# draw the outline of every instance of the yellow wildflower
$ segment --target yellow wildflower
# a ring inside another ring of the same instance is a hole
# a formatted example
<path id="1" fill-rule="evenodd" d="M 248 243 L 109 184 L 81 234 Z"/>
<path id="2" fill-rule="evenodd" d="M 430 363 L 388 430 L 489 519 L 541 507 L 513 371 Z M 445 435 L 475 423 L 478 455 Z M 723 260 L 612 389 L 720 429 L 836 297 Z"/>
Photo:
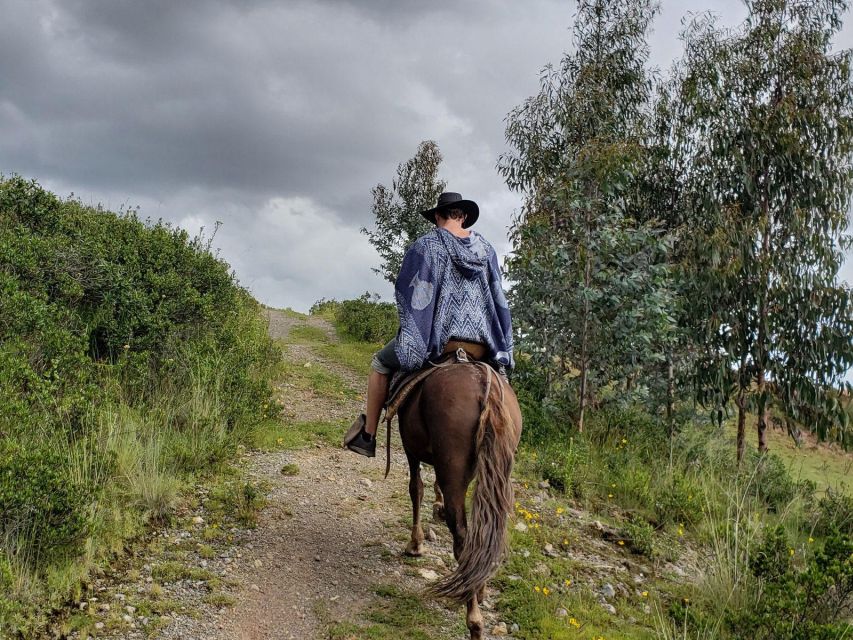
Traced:
<path id="1" fill-rule="evenodd" d="M 557 507 L 556 510 L 556 514 L 559 515 L 563 513 L 564 513 L 564 509 L 561 507 Z"/>
<path id="2" fill-rule="evenodd" d="M 641 593 L 642 597 L 648 597 L 649 593 L 648 591 L 644 591 Z"/>
<path id="3" fill-rule="evenodd" d="M 810 537 L 808 539 L 808 543 L 811 544 L 815 542 L 814 538 Z"/>
<path id="4" fill-rule="evenodd" d="M 567 587 L 571 586 L 572 583 L 571 580 L 567 579 L 564 579 L 564 585 Z"/>
<path id="5" fill-rule="evenodd" d="M 793 548 L 789 548 L 789 555 L 792 556 L 795 554 L 795 550 Z"/>
<path id="6" fill-rule="evenodd" d="M 619 540 L 617 544 L 620 546 L 624 546 L 625 542 L 623 540 Z"/>
<path id="7" fill-rule="evenodd" d="M 612 499 L 614 497 L 612 493 L 608 494 L 608 499 Z"/>
<path id="8" fill-rule="evenodd" d="M 580 624 L 574 617 L 570 617 L 569 620 L 569 624 L 575 628 L 579 628 Z"/>
<path id="9" fill-rule="evenodd" d="M 548 596 L 550 593 L 550 589 L 547 587 L 543 587 L 542 592 L 545 596 Z"/>
<path id="10" fill-rule="evenodd" d="M 628 443 L 627 439 L 623 438 L 621 441 L 623 445 Z"/>
<path id="11" fill-rule="evenodd" d="M 542 591 L 541 590 L 540 586 L 536 585 L 535 587 L 534 585 L 534 591 L 538 593 L 538 592 Z"/>

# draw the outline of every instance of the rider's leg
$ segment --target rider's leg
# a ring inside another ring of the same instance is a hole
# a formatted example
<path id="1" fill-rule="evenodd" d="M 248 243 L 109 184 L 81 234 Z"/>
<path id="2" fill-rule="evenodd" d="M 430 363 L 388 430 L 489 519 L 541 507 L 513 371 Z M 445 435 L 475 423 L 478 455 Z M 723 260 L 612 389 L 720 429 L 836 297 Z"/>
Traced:
<path id="1" fill-rule="evenodd" d="M 378 426 L 379 418 L 387 398 L 391 374 L 401 367 L 395 353 L 396 342 L 393 340 L 374 355 L 371 365 L 372 370 L 368 379 L 367 401 L 366 412 L 357 418 L 344 437 L 344 445 L 352 451 L 370 457 L 375 456 L 376 441 L 375 436 Z"/>
<path id="2" fill-rule="evenodd" d="M 381 412 L 387 398 L 390 376 L 373 369 L 369 373 L 367 394 L 365 432 L 375 437 Z"/>
<path id="3" fill-rule="evenodd" d="M 395 371 L 399 370 L 400 364 L 396 354 L 396 338 L 394 338 L 375 354 L 371 363 L 371 370 L 368 380 L 366 411 L 365 432 L 372 436 L 376 434 L 379 418 L 386 401 L 391 377 Z"/>

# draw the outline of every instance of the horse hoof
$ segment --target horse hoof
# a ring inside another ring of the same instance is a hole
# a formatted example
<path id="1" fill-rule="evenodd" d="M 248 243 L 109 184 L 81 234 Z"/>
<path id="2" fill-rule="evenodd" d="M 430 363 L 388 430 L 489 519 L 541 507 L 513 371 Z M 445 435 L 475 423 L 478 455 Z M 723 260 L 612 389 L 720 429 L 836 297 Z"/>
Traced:
<path id="1" fill-rule="evenodd" d="M 423 554 L 423 546 L 421 543 L 417 543 L 410 542 L 406 547 L 404 552 L 406 556 L 413 557 L 421 557 Z"/>
<path id="2" fill-rule="evenodd" d="M 475 624 L 469 625 L 470 636 L 471 640 L 483 640 L 483 627 L 482 623 L 479 624 Z"/>
<path id="3" fill-rule="evenodd" d="M 444 505 L 436 502 L 433 506 L 433 518 L 435 521 L 444 522 L 445 520 L 445 510 Z"/>

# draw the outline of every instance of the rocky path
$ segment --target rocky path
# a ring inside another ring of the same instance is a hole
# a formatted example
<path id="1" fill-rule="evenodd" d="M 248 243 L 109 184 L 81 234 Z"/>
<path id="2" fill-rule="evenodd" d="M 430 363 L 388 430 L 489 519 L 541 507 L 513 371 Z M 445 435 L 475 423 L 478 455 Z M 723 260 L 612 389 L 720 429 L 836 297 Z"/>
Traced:
<path id="1" fill-rule="evenodd" d="M 251 475 L 270 482 L 269 506 L 263 513 L 258 527 L 246 535 L 247 559 L 239 576 L 246 588 L 230 616 L 223 620 L 217 638 L 262 639 L 329 638 L 328 627 L 364 618 L 379 585 L 394 584 L 415 590 L 422 587 L 429 570 L 412 571 L 400 555 L 402 534 L 407 534 L 408 497 L 406 460 L 397 446 L 390 477 L 382 480 L 382 458 L 367 459 L 343 450 L 316 446 L 308 449 L 255 456 L 251 461 Z M 312 419 L 321 413 L 325 419 L 351 419 L 362 410 L 362 400 L 353 400 L 344 406 L 324 405 L 321 398 L 305 404 L 304 399 L 283 397 L 284 410 L 298 420 Z M 291 344 L 285 357 L 292 362 L 323 367 L 340 376 L 349 385 L 360 388 L 365 382 L 346 368 L 322 358 L 305 345 Z M 270 311 L 270 332 L 276 339 L 286 339 L 288 331 L 298 320 Z M 449 535 L 442 531 L 440 543 L 435 544 L 423 564 L 442 564 L 450 552 Z M 334 340 L 333 329 L 319 318 L 308 318 L 313 325 L 325 329 Z M 287 464 L 298 466 L 298 476 L 283 476 L 280 469 Z"/>
<path id="2" fill-rule="evenodd" d="M 427 619 L 427 638 L 466 638 L 462 608 L 451 610 L 418 596 L 425 586 L 452 566 L 450 536 L 444 524 L 424 526 L 428 537 L 426 556 L 415 560 L 402 555 L 411 524 L 407 466 L 397 436 L 390 476 L 383 480 L 384 452 L 371 460 L 318 441 L 293 450 L 244 452 L 237 463 L 252 486 L 264 487 L 266 502 L 255 528 L 231 527 L 220 536 L 211 533 L 206 506 L 210 500 L 205 487 L 198 488 L 198 506 L 178 516 L 181 524 L 155 533 L 146 555 L 137 558 L 117 581 L 100 588 L 99 597 L 90 598 L 89 606 L 106 609 L 97 637 L 224 640 L 325 639 L 348 640 L 367 636 L 366 627 L 387 622 L 398 602 L 382 597 L 390 595 L 421 608 L 419 619 Z M 284 374 L 278 388 L 285 423 L 340 422 L 340 433 L 363 408 L 360 390 L 366 382 L 349 368 L 323 357 L 309 342 L 289 339 L 292 328 L 309 326 L 324 331 L 331 342 L 337 340 L 332 327 L 321 319 L 269 310 L 270 334 L 282 344 L 284 361 L 292 367 L 318 368 L 335 376 L 348 388 L 348 394 L 331 398 L 297 389 Z M 397 636 L 384 627 L 368 637 L 411 637 L 402 630 Z M 427 469 L 423 481 L 431 488 L 431 475 Z M 425 502 L 432 500 L 432 492 L 427 488 Z M 421 513 L 432 513 L 428 503 Z"/>

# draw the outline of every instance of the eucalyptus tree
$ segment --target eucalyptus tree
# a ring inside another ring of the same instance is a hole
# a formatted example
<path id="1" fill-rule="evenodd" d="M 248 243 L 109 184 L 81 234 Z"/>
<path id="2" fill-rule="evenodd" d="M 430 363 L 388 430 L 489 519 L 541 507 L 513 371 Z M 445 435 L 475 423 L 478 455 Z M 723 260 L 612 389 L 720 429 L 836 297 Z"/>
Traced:
<path id="1" fill-rule="evenodd" d="M 631 215 L 644 148 L 644 130 L 652 83 L 645 66 L 648 56 L 647 33 L 658 6 L 650 0 L 580 0 L 574 25 L 572 53 L 564 55 L 558 68 L 548 65 L 542 73 L 539 92 L 511 112 L 507 119 L 506 138 L 513 151 L 502 156 L 498 166 L 508 185 L 524 195 L 524 205 L 512 228 L 514 252 L 508 263 L 515 319 L 540 366 L 547 370 L 551 391 L 577 390 L 577 429 L 583 430 L 585 410 L 601 386 L 618 379 L 633 378 L 641 365 L 662 357 L 656 338 L 671 325 L 668 310 L 671 299 L 667 288 L 666 241 L 653 224 L 642 223 Z"/>
<path id="2" fill-rule="evenodd" d="M 791 417 L 813 416 L 810 427 L 824 437 L 844 414 L 832 389 L 853 362 L 851 291 L 837 280 L 843 249 L 851 242 L 846 232 L 853 179 L 853 92 L 850 51 L 832 52 L 832 40 L 840 28 L 846 0 L 747 0 L 748 18 L 737 30 L 723 30 L 708 16 L 693 23 L 685 33 L 686 51 L 680 73 L 679 142 L 690 163 L 686 191 L 694 245 L 691 295 L 687 298 L 704 353 L 697 378 L 704 393 L 723 401 L 733 391 L 739 414 L 738 459 L 742 456 L 746 411 L 756 410 L 759 451 L 766 450 L 767 408 L 771 398 Z"/>
<path id="3" fill-rule="evenodd" d="M 689 330 L 691 310 L 685 299 L 691 294 L 688 276 L 695 247 L 690 245 L 691 230 L 685 205 L 685 185 L 689 167 L 689 157 L 682 151 L 678 95 L 680 87 L 678 74 L 674 72 L 666 82 L 656 82 L 651 108 L 649 126 L 646 132 L 645 148 L 636 190 L 637 196 L 631 204 L 631 216 L 645 225 L 651 225 L 667 234 L 670 244 L 667 258 L 669 265 L 669 285 L 672 295 L 671 312 L 673 320 L 665 332 L 660 334 L 660 346 L 665 353 L 664 372 L 647 376 L 652 398 L 664 399 L 667 421 L 673 433 L 673 414 L 676 401 L 689 400 L 693 392 L 691 381 L 697 358 L 697 349 L 693 333 Z"/>
<path id="4" fill-rule="evenodd" d="M 373 201 L 372 211 L 375 217 L 375 223 L 372 229 L 362 228 L 361 232 L 367 236 L 381 257 L 381 266 L 373 270 L 394 284 L 406 249 L 419 237 L 430 230 L 432 225 L 418 213 L 433 207 L 446 183 L 437 176 L 442 158 L 438 145 L 434 141 L 428 140 L 420 143 L 414 156 L 406 162 L 399 164 L 390 188 L 380 184 L 372 189 Z"/>

